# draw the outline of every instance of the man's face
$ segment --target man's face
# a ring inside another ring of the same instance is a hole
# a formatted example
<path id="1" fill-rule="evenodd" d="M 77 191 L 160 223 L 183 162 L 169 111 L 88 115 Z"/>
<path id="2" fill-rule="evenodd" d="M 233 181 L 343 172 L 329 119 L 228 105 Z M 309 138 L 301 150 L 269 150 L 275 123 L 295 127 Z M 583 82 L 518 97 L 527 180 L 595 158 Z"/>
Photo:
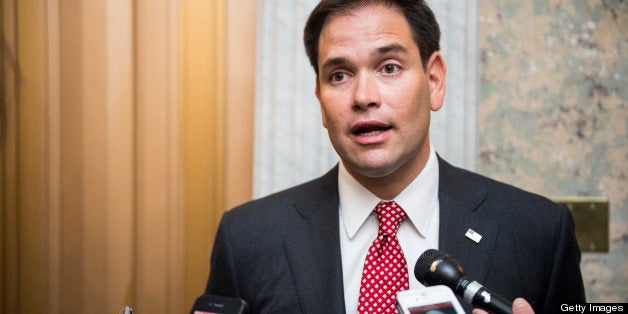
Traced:
<path id="1" fill-rule="evenodd" d="M 332 143 L 347 169 L 356 179 L 402 175 L 416 177 L 424 166 L 429 155 L 428 133 L 431 110 L 439 110 L 442 104 L 444 95 L 445 64 L 438 53 L 433 54 L 425 71 L 422 66 L 418 47 L 413 40 L 411 31 L 405 17 L 394 8 L 380 5 L 370 5 L 346 15 L 330 16 L 322 30 L 319 42 L 319 73 L 316 89 L 321 108 L 323 124 L 328 131 Z"/>

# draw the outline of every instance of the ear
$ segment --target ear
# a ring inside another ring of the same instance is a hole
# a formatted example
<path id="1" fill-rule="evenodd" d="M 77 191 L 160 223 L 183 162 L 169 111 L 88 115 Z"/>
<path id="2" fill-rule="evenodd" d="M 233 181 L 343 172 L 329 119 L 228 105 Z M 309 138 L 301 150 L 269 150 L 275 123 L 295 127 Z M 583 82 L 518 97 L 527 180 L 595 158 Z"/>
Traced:
<path id="1" fill-rule="evenodd" d="M 321 99 L 320 83 L 319 82 L 318 76 L 317 75 L 315 89 L 315 94 L 319 102 L 320 109 L 321 111 L 322 123 L 325 128 L 327 128 L 327 126 L 326 115 L 325 115 Z"/>
<path id="2" fill-rule="evenodd" d="M 428 62 L 427 69 L 427 73 L 429 77 L 430 97 L 430 107 L 432 111 L 436 111 L 440 110 L 443 104 L 445 95 L 446 87 L 446 65 L 442 56 L 438 51 L 433 53 Z"/>

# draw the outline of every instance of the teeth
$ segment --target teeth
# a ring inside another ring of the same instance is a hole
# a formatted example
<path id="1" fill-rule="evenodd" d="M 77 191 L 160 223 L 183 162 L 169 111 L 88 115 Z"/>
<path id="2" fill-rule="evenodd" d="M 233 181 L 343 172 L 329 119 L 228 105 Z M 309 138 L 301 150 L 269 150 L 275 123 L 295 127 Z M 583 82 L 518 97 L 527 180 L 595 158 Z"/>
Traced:
<path id="1" fill-rule="evenodd" d="M 376 131 L 372 131 L 364 133 L 361 133 L 358 135 L 363 136 L 374 136 L 382 133 L 382 131 L 380 130 L 374 130 Z"/>

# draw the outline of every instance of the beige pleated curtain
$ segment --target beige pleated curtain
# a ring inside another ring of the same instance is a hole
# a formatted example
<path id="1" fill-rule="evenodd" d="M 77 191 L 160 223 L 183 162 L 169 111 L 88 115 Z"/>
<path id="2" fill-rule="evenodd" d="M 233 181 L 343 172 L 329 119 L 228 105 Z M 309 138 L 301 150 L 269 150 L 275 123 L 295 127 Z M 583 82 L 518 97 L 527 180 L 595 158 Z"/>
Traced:
<path id="1" fill-rule="evenodd" d="M 210 0 L 7 0 L 1 2 L 2 52 L 2 99 L 6 123 L 5 142 L 1 153 L 0 211 L 0 313 L 115 313 L 128 304 L 138 313 L 185 313 L 203 289 L 207 275 L 210 249 L 219 218 L 225 209 L 251 198 L 252 147 L 255 58 L 255 0 Z"/>

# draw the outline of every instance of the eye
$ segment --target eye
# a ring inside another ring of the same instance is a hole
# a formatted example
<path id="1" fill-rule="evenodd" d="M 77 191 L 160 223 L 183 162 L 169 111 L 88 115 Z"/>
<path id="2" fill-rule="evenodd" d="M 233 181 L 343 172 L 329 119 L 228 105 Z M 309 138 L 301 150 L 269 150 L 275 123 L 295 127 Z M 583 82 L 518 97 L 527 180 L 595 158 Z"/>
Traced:
<path id="1" fill-rule="evenodd" d="M 399 71 L 400 69 L 400 67 L 398 65 L 394 64 L 386 64 L 382 69 L 384 73 L 389 74 L 393 74 Z"/>
<path id="2" fill-rule="evenodd" d="M 330 75 L 330 81 L 333 82 L 341 82 L 346 79 L 346 74 L 342 72 L 335 72 Z"/>

